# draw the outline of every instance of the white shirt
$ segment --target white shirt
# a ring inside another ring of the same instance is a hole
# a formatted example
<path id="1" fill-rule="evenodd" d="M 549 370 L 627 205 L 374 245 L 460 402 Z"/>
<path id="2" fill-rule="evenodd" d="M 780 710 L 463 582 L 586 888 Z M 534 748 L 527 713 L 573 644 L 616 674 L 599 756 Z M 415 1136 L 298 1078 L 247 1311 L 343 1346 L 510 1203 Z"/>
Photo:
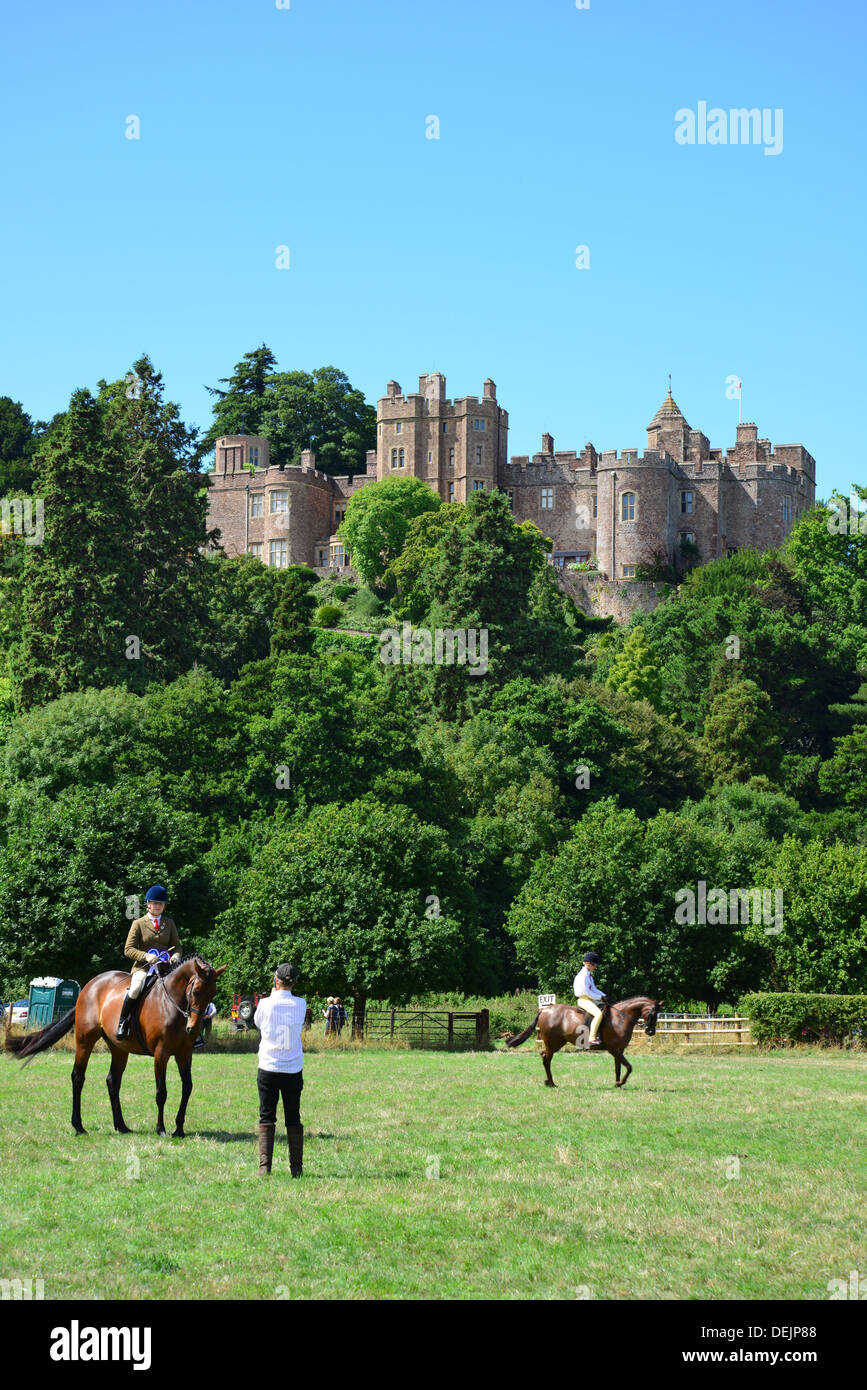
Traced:
<path id="1" fill-rule="evenodd" d="M 265 1071 L 283 1073 L 297 1073 L 302 1070 L 303 1056 L 301 1033 L 306 1016 L 307 1007 L 306 1000 L 293 994 L 289 989 L 274 989 L 269 996 L 261 1000 L 254 1015 L 254 1024 L 260 1030 L 261 1038 L 258 1054 L 258 1067 Z"/>
<path id="2" fill-rule="evenodd" d="M 599 999 L 604 996 L 595 984 L 591 973 L 585 965 L 575 977 L 573 988 L 576 997 L 587 996 L 593 999 Z"/>

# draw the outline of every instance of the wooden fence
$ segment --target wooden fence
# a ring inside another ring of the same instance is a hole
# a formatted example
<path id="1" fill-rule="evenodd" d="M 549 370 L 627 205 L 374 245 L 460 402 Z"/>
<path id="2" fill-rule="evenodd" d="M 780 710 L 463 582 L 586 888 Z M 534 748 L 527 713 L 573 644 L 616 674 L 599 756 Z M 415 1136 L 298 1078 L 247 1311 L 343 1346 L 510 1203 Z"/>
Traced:
<path id="1" fill-rule="evenodd" d="M 749 1018 L 744 1016 L 695 1015 L 670 1013 L 658 1015 L 656 1036 L 692 1045 L 703 1046 L 718 1044 L 752 1046 Z M 640 1034 L 644 1032 L 642 1023 L 635 1031 Z"/>
<path id="2" fill-rule="evenodd" d="M 423 1048 L 469 1049 L 483 1049 L 489 1047 L 489 1010 L 470 1012 L 394 1009 L 374 1010 L 368 1009 L 365 1014 L 364 1033 L 366 1037 L 405 1039 L 413 1046 Z"/>

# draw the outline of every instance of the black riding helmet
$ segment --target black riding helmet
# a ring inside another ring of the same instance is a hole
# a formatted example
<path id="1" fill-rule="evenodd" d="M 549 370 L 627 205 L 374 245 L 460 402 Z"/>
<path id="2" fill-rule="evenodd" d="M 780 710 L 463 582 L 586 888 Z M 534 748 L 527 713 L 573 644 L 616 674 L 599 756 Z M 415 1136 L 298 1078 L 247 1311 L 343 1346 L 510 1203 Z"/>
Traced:
<path id="1" fill-rule="evenodd" d="M 600 957 L 595 951 L 589 951 L 582 958 L 584 963 L 591 963 L 597 966 L 600 962 Z"/>

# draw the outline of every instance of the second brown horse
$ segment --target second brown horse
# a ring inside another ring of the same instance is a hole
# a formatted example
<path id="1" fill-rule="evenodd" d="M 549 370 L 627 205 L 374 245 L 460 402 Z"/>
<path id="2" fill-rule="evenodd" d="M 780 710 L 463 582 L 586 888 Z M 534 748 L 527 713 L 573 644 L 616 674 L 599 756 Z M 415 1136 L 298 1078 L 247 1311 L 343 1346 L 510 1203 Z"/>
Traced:
<path id="1" fill-rule="evenodd" d="M 72 1077 L 72 1126 L 78 1134 L 85 1134 L 81 1119 L 81 1095 L 90 1054 L 99 1038 L 105 1039 L 112 1057 L 107 1082 L 115 1131 L 129 1133 L 123 1118 L 120 1101 L 120 1087 L 129 1054 L 153 1055 L 158 1113 L 157 1134 L 165 1134 L 164 1108 L 167 1097 L 166 1072 L 170 1056 L 176 1057 L 183 1091 L 172 1137 L 184 1137 L 184 1120 L 192 1085 L 192 1049 L 207 1008 L 216 991 L 218 978 L 226 966 L 216 968 L 198 956 L 187 957 L 155 982 L 139 1006 L 138 1030 L 134 1027 L 122 1041 L 116 1038 L 121 1005 L 131 978 L 127 972 L 111 971 L 96 976 L 83 987 L 73 1010 L 37 1033 L 11 1038 L 7 1024 L 5 1048 L 24 1061 L 49 1048 L 75 1026 L 76 1049 Z M 144 1050 L 137 1040 L 136 1032 L 140 1032 L 146 1046 Z"/>
<path id="2" fill-rule="evenodd" d="M 598 1034 L 602 1046 L 614 1057 L 616 1078 L 615 1086 L 624 1086 L 632 1070 L 624 1055 L 639 1017 L 644 1022 L 646 1036 L 653 1036 L 656 1030 L 657 1017 L 663 1001 L 643 996 L 636 996 L 605 1007 Z M 543 1046 L 542 1058 L 546 1074 L 546 1085 L 554 1086 L 550 1063 L 553 1054 L 568 1043 L 583 1047 L 589 1030 L 590 1018 L 584 1011 L 564 1004 L 556 1004 L 540 1009 L 532 1023 L 519 1034 L 508 1038 L 506 1045 L 513 1049 L 528 1039 L 538 1024 L 539 1036 Z M 626 1067 L 626 1073 L 621 1082 L 621 1066 Z"/>

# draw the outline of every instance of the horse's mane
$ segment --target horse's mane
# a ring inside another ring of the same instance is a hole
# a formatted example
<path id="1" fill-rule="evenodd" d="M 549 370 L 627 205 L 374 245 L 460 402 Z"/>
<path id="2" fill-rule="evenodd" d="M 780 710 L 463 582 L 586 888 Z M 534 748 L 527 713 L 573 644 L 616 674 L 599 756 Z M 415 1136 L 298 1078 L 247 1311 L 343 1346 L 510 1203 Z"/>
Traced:
<path id="1" fill-rule="evenodd" d="M 649 1003 L 657 1002 L 649 996 L 632 996 L 615 1002 L 614 1007 L 628 1005 L 646 1002 Z"/>
<path id="2" fill-rule="evenodd" d="M 172 975 L 184 965 L 192 961 L 197 960 L 211 972 L 216 968 L 198 952 L 190 952 L 184 956 L 174 965 L 168 970 L 164 972 L 163 978 L 167 978 Z"/>

